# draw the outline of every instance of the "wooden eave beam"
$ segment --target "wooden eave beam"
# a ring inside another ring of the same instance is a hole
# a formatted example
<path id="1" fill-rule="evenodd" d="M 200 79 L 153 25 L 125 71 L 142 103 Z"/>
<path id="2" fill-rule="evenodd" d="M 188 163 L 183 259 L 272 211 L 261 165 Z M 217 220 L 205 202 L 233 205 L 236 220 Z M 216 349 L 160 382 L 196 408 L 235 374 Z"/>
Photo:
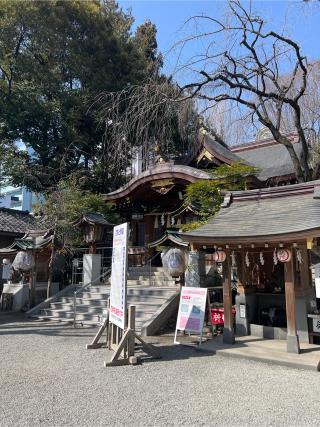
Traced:
<path id="1" fill-rule="evenodd" d="M 190 243 L 201 245 L 236 245 L 241 244 L 245 245 L 258 244 L 264 245 L 266 243 L 283 243 L 290 244 L 294 243 L 298 241 L 306 241 L 304 240 L 320 237 L 320 228 L 311 230 L 294 233 L 271 235 L 260 236 L 234 237 L 225 237 L 227 238 L 219 237 L 197 236 L 189 236 L 181 235 L 182 239 Z"/>

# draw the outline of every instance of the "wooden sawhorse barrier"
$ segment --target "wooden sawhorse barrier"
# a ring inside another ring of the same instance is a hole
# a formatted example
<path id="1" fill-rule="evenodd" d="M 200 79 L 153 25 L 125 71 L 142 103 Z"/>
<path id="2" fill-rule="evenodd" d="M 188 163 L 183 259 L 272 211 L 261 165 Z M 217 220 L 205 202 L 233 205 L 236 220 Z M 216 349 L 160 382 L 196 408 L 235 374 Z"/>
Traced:
<path id="1" fill-rule="evenodd" d="M 127 365 L 134 365 L 138 363 L 139 359 L 135 354 L 136 347 L 135 342 L 137 340 L 145 353 L 154 358 L 160 359 L 160 355 L 156 349 L 151 345 L 145 342 L 135 331 L 135 306 L 129 306 L 128 311 L 128 328 L 124 331 L 117 326 L 109 322 L 109 315 L 105 318 L 102 324 L 92 342 L 85 347 L 88 349 L 94 349 L 106 346 L 109 350 L 113 350 L 114 354 L 109 362 L 104 362 L 104 367 Z M 105 330 L 107 331 L 107 338 L 106 342 L 99 342 Z"/>
<path id="2" fill-rule="evenodd" d="M 111 323 L 109 345 L 109 349 L 114 350 L 114 353 L 110 361 L 103 363 L 105 367 L 113 366 L 130 365 L 128 364 L 134 365 L 138 363 L 139 359 L 135 354 L 135 342 L 137 339 L 145 353 L 154 358 L 160 358 L 160 355 L 152 345 L 146 343 L 135 331 L 135 306 L 129 306 L 128 311 L 128 328 L 124 331 L 115 325 Z"/>

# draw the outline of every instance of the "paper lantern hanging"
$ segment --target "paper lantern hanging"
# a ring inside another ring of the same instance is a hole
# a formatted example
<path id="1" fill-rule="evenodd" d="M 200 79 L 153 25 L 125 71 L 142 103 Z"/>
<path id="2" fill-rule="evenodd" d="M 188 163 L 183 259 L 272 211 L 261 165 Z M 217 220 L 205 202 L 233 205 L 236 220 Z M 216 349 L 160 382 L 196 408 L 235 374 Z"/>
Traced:
<path id="1" fill-rule="evenodd" d="M 297 248 L 296 251 L 296 257 L 299 264 L 302 264 L 303 263 L 303 259 L 302 254 L 300 250 L 300 249 Z"/>
<path id="2" fill-rule="evenodd" d="M 262 265 L 263 266 L 265 262 L 263 254 L 263 252 L 260 252 L 259 257 L 261 266 Z"/>
<path id="3" fill-rule="evenodd" d="M 247 268 L 248 266 L 249 268 L 250 264 L 249 254 L 247 250 L 245 257 L 245 262 Z"/>
<path id="4" fill-rule="evenodd" d="M 30 252 L 23 251 L 19 251 L 15 257 L 14 262 L 13 260 L 12 267 L 16 270 L 20 270 L 27 271 L 32 269 L 34 265 L 34 259 L 31 254 Z"/>
<path id="5" fill-rule="evenodd" d="M 277 252 L 275 248 L 273 254 L 273 262 L 275 266 L 278 264 Z"/>
<path id="6" fill-rule="evenodd" d="M 232 251 L 231 256 L 232 264 L 231 262 L 232 267 L 236 267 L 236 256 L 234 251 Z"/>
<path id="7" fill-rule="evenodd" d="M 180 276 L 185 273 L 186 265 L 186 252 L 183 250 L 179 248 L 172 248 L 167 251 L 166 251 L 162 257 L 162 262 L 164 267 L 168 274 L 174 277 Z"/>
<path id="8" fill-rule="evenodd" d="M 291 259 L 292 255 L 290 250 L 286 249 L 279 249 L 277 252 L 277 258 L 280 262 L 285 263 L 289 262 Z"/>
<path id="9" fill-rule="evenodd" d="M 220 263 L 225 261 L 226 257 L 226 253 L 223 251 L 218 251 L 220 250 L 216 251 L 213 255 L 213 259 L 215 262 L 219 262 Z"/>

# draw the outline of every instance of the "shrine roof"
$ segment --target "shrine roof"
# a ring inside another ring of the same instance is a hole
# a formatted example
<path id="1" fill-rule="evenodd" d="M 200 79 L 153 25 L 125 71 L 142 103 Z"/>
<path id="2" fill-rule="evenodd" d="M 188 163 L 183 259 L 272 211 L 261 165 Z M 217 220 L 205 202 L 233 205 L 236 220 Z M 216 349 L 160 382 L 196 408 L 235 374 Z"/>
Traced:
<path id="1" fill-rule="evenodd" d="M 172 164 L 173 163 L 159 163 L 131 179 L 128 183 L 116 190 L 105 195 L 105 200 L 115 200 L 119 198 L 126 197 L 134 190 L 140 186 L 152 181 L 157 180 L 171 178 L 178 178 L 187 182 L 194 182 L 199 179 L 212 179 L 212 175 L 206 172 L 189 166 Z"/>
<path id="2" fill-rule="evenodd" d="M 258 168 L 260 171 L 257 176 L 261 181 L 265 181 L 270 178 L 294 174 L 295 170 L 290 156 L 288 151 L 284 145 L 277 143 L 273 138 L 232 147 L 231 149 L 233 153 L 249 164 Z M 301 144 L 297 142 L 297 138 L 293 135 L 290 139 L 292 140 L 294 148 L 299 157 L 301 157 L 302 149 Z"/>
<path id="3" fill-rule="evenodd" d="M 4 208 L 0 208 L 0 232 L 3 234 L 7 233 L 15 235 L 24 234 L 29 230 L 34 230 L 39 229 L 39 222 L 37 218 L 36 218 L 27 211 L 20 211 L 12 209 Z"/>
<path id="4" fill-rule="evenodd" d="M 171 230 L 166 230 L 163 236 L 159 239 L 155 241 L 148 244 L 148 248 L 153 248 L 168 242 L 172 242 L 174 244 L 180 246 L 187 246 L 188 244 L 189 243 L 185 242 L 177 232 L 169 231 Z"/>
<path id="5" fill-rule="evenodd" d="M 203 145 L 205 149 L 209 151 L 210 153 L 211 154 L 223 163 L 231 164 L 232 163 L 236 162 L 247 163 L 241 157 L 231 151 L 231 149 L 216 140 L 213 136 L 208 133 L 205 133 L 203 141 Z"/>
<path id="6" fill-rule="evenodd" d="M 188 233 L 180 233 L 185 241 L 203 243 L 207 242 L 218 243 L 238 242 L 259 239 L 267 241 L 290 238 L 303 238 L 320 236 L 320 180 L 306 183 L 266 189 L 233 192 L 227 195 L 218 214 L 201 227 Z"/>
<path id="7" fill-rule="evenodd" d="M 89 213 L 83 214 L 78 220 L 74 221 L 73 225 L 77 226 L 83 223 L 88 223 L 92 225 L 96 225 L 109 226 L 111 227 L 115 225 L 106 220 L 104 216 L 101 214 L 93 213 Z"/>
<path id="8" fill-rule="evenodd" d="M 46 247 L 51 244 L 54 240 L 53 232 L 51 229 L 43 230 L 38 228 L 33 230 L 29 230 L 20 238 L 16 238 L 12 244 L 8 247 L 4 248 L 0 248 L 0 255 L 9 254 L 13 254 L 20 250 L 26 250 L 31 249 L 38 250 Z"/>

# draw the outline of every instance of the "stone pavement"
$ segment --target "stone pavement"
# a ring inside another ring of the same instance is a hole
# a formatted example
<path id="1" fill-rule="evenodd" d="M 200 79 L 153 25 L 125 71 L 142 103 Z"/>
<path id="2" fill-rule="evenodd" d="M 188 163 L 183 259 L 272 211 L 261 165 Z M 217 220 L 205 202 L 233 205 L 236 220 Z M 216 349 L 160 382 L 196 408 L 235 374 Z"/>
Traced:
<path id="1" fill-rule="evenodd" d="M 218 355 L 232 357 L 242 358 L 279 365 L 303 369 L 320 370 L 320 346 L 318 345 L 300 343 L 301 350 L 301 354 L 294 354 L 286 352 L 286 341 L 280 340 L 268 340 L 253 336 L 237 337 L 235 344 L 231 345 L 222 344 L 222 335 L 215 338 L 204 343 L 201 347 L 204 350 L 211 351 Z"/>
<path id="2" fill-rule="evenodd" d="M 0 388 L 1 392 L 0 407 L 0 427 L 41 426 L 49 427 L 72 426 L 177 426 L 299 426 L 318 425 L 318 409 L 320 405 L 319 388 L 319 373 L 311 371 L 295 369 L 237 358 L 226 358 L 204 346 L 198 349 L 182 345 L 173 346 L 173 336 L 151 337 L 150 341 L 157 342 L 162 360 L 145 360 L 142 365 L 105 368 L 102 363 L 112 355 L 104 349 L 96 350 L 86 350 L 85 345 L 90 342 L 96 331 L 89 328 L 73 328 L 67 325 L 10 318 L 5 319 L 0 325 Z M 185 337 L 184 342 L 190 341 L 189 337 Z"/>

